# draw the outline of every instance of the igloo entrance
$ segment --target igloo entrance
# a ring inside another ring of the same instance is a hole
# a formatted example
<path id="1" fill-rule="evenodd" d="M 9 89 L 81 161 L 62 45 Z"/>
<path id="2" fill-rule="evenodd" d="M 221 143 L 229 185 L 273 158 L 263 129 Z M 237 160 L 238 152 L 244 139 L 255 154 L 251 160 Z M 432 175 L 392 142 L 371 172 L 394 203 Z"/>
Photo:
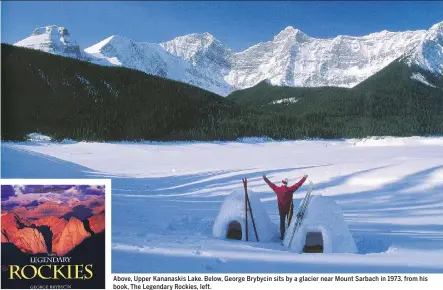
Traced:
<path id="1" fill-rule="evenodd" d="M 226 237 L 229 239 L 241 240 L 242 238 L 242 231 L 241 224 L 237 221 L 231 221 L 228 226 L 227 235 Z"/>
<path id="2" fill-rule="evenodd" d="M 213 235 L 215 238 L 226 239 L 242 240 L 246 241 L 246 227 L 248 230 L 248 241 L 252 241 L 269 242 L 274 240 L 277 235 L 277 226 L 273 223 L 271 221 L 266 209 L 260 199 L 259 196 L 252 191 L 248 190 L 250 204 L 250 208 L 252 208 L 254 220 L 252 224 L 252 217 L 248 213 L 247 226 L 246 225 L 245 202 L 245 194 L 244 189 L 231 192 L 224 200 L 220 208 L 219 213 L 216 218 L 213 227 Z M 255 234 L 255 229 L 257 233 L 257 238 Z"/>
<path id="3" fill-rule="evenodd" d="M 283 244 L 288 247 L 291 251 L 299 253 L 357 253 L 358 251 L 353 237 L 344 218 L 343 214 L 339 206 L 331 198 L 318 195 L 313 195 L 301 224 L 293 235 L 286 235 Z M 288 229 L 288 233 L 293 233 L 297 223 L 293 220 Z"/>
<path id="4" fill-rule="evenodd" d="M 323 236 L 321 232 L 307 232 L 306 235 L 306 241 L 303 250 L 304 253 L 323 253 Z"/>

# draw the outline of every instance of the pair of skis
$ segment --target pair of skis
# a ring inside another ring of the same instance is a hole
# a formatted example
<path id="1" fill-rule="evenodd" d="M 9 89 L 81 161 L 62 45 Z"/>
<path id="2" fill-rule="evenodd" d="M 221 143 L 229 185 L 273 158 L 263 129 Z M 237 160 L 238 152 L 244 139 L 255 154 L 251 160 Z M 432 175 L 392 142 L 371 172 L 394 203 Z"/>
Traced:
<path id="1" fill-rule="evenodd" d="M 313 184 L 311 180 L 309 183 L 309 187 L 304 199 L 303 199 L 296 215 L 295 224 L 289 240 L 288 247 L 290 247 L 292 243 L 293 239 L 301 224 L 303 220 L 306 213 L 306 210 L 309 204 L 311 197 L 312 190 Z"/>
<path id="2" fill-rule="evenodd" d="M 253 214 L 247 190 L 247 179 L 245 178 L 243 179 L 242 179 L 244 187 L 245 193 L 245 219 L 246 219 L 245 223 L 246 237 L 246 241 L 248 241 L 248 207 L 249 209 L 249 213 L 250 213 L 253 226 L 255 235 L 257 242 L 259 242 L 258 234 L 257 232 Z"/>

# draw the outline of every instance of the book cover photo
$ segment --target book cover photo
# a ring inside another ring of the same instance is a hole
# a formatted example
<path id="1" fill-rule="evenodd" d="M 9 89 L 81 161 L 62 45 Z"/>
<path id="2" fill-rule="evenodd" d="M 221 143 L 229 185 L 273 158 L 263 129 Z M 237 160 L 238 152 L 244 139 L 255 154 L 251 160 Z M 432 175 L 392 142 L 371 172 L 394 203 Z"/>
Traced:
<path id="1" fill-rule="evenodd" d="M 95 185 L 1 185 L 1 289 L 101 289 L 105 288 L 105 186 Z"/>

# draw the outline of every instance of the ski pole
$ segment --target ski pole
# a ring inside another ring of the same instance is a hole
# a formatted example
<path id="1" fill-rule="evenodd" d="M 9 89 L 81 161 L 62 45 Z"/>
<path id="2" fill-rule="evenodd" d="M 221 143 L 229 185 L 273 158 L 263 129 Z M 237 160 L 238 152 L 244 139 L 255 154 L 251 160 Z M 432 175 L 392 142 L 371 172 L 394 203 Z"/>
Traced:
<path id="1" fill-rule="evenodd" d="M 259 241 L 258 235 L 257 231 L 253 215 L 252 210 L 252 206 L 251 208 L 250 201 L 248 196 L 247 194 L 247 199 L 249 207 L 250 215 L 251 213 L 251 218 L 253 225 L 255 236 L 258 243 Z"/>
<path id="2" fill-rule="evenodd" d="M 242 179 L 244 187 L 245 193 L 245 226 L 245 233 L 246 241 L 248 241 L 248 214 L 247 205 L 248 207 L 247 199 L 248 201 L 247 192 L 247 181 L 245 177 L 244 179 Z"/>

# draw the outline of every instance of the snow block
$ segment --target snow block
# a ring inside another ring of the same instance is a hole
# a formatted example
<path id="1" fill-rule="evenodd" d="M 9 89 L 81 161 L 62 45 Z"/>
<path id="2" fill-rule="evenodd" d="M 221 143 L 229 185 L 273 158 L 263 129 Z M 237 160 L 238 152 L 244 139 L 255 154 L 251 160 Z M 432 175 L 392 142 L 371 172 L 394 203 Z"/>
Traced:
<path id="1" fill-rule="evenodd" d="M 288 246 L 291 251 L 300 253 L 307 252 L 338 253 L 357 253 L 358 250 L 352 235 L 349 230 L 348 226 L 344 219 L 342 211 L 338 205 L 330 198 L 317 195 L 312 195 L 311 200 L 306 210 L 302 223 L 290 243 L 291 236 L 294 229 L 296 219 L 295 215 L 298 210 L 294 212 L 294 216 L 288 229 L 285 234 L 283 245 Z"/>
<path id="2" fill-rule="evenodd" d="M 233 192 L 226 197 L 221 206 L 220 211 L 215 221 L 213 228 L 213 237 L 224 239 L 226 238 L 235 239 L 246 241 L 246 237 L 245 224 L 246 226 L 245 213 L 245 195 L 244 190 L 239 190 Z M 267 212 L 258 196 L 252 191 L 248 191 L 249 198 L 256 227 L 259 241 L 262 242 L 267 242 L 276 238 L 277 234 L 277 229 L 276 225 L 272 223 Z M 248 241 L 256 241 L 251 215 L 248 208 Z"/>

